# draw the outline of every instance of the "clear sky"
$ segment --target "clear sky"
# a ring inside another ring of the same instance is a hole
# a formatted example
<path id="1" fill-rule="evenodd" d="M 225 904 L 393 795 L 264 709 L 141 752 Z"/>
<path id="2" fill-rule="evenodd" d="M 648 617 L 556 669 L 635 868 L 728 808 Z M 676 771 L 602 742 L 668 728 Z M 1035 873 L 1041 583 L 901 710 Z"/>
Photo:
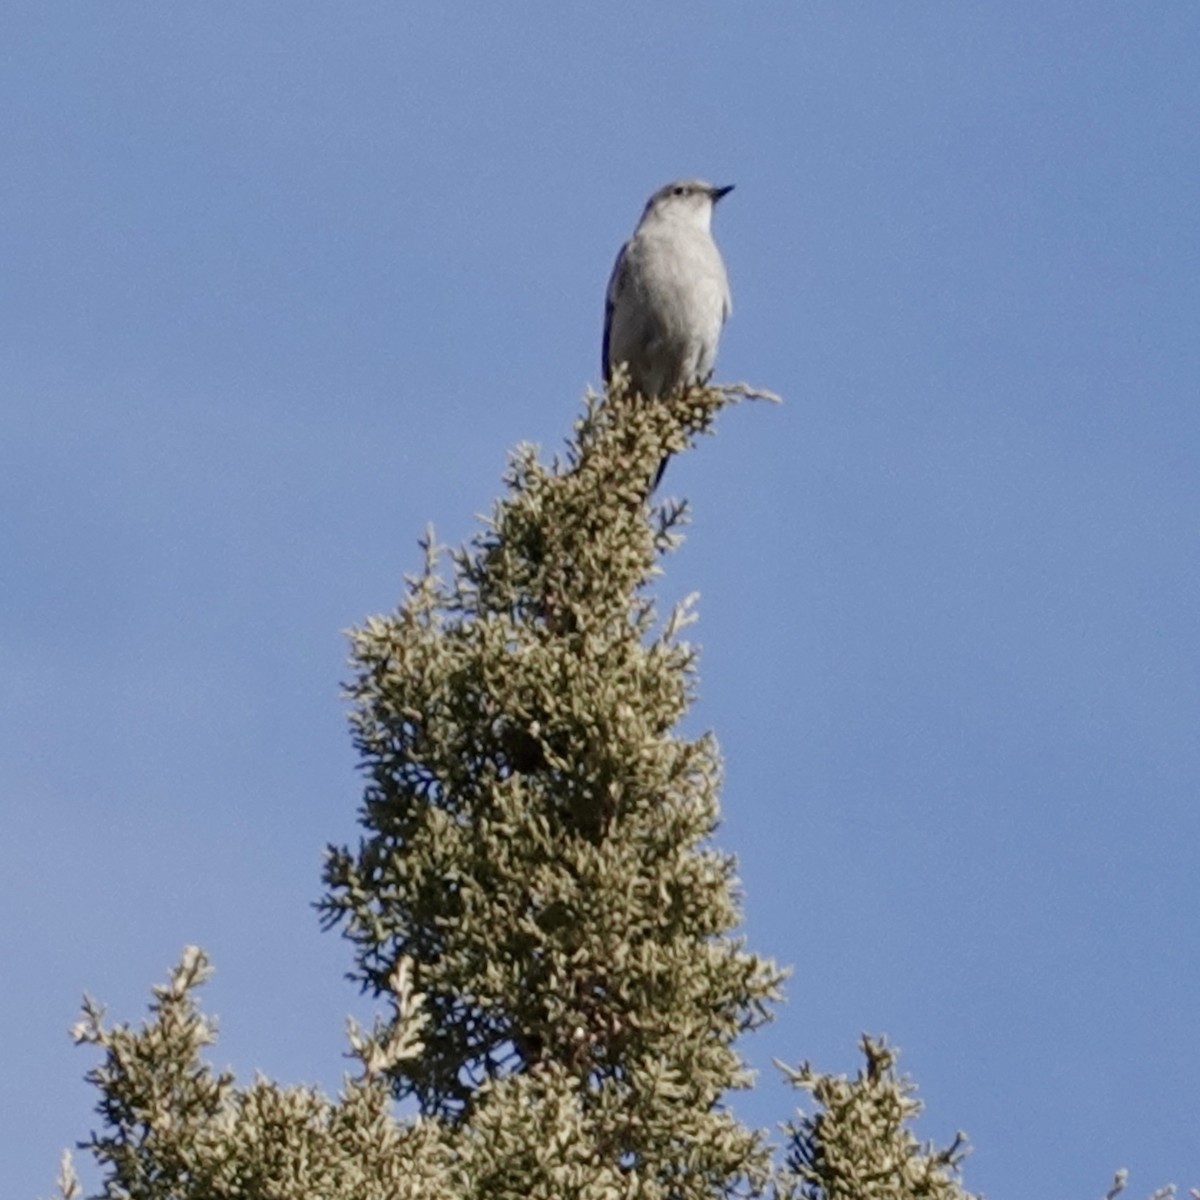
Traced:
<path id="1" fill-rule="evenodd" d="M 695 505 L 690 541 L 668 564 L 664 595 L 701 592 L 702 696 L 693 725 L 715 729 L 727 758 L 723 844 L 740 856 L 751 945 L 796 967 L 779 1021 L 744 1047 L 763 1077 L 738 1110 L 764 1127 L 790 1115 L 770 1057 L 852 1070 L 859 1031 L 888 1032 L 928 1100 L 924 1136 L 971 1135 L 967 1184 L 994 1197 L 1098 1197 L 1121 1164 L 1142 1196 L 1160 1182 L 1200 1183 L 1200 937 L 1200 347 L 1200 6 L 1189 0 L 527 4 L 6 2 L 0 83 L 0 877 L 6 1193 L 48 1194 L 60 1149 L 92 1128 L 91 1053 L 66 1039 L 85 988 L 131 1020 L 186 942 L 203 943 L 219 969 L 204 1001 L 222 1020 L 216 1063 L 334 1089 L 344 1068 L 343 1014 L 363 1006 L 342 976 L 352 957 L 314 915 L 323 844 L 353 838 L 358 789 L 340 695 L 347 626 L 394 605 L 427 521 L 445 542 L 465 539 L 496 494 L 507 451 L 522 439 L 557 448 L 598 372 L 602 295 L 613 256 L 651 190 L 679 174 L 738 184 L 716 218 L 735 297 L 717 374 L 780 391 L 786 405 L 737 408 L 666 480 Z"/>

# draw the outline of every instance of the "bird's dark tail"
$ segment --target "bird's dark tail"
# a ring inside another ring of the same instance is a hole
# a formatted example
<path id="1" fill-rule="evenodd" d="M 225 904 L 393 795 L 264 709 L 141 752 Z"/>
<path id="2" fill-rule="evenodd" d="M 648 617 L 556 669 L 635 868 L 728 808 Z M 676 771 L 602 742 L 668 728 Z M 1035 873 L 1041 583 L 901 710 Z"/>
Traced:
<path id="1" fill-rule="evenodd" d="M 669 451 L 662 459 L 653 478 L 649 491 L 651 495 L 656 491 L 662 480 L 672 455 Z"/>

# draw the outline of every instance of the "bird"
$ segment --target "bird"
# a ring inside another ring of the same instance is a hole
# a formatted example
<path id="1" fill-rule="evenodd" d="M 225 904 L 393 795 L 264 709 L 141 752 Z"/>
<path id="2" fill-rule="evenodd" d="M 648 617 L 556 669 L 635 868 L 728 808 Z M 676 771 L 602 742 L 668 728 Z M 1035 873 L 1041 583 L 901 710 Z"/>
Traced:
<path id="1" fill-rule="evenodd" d="M 649 199 L 633 234 L 619 251 L 607 286 L 601 367 L 606 385 L 619 365 L 626 364 L 631 388 L 647 399 L 664 398 L 708 381 L 714 366 L 720 334 L 731 311 L 731 297 L 725 266 L 710 229 L 714 207 L 734 186 L 717 187 L 698 179 L 681 179 L 661 187 Z"/>

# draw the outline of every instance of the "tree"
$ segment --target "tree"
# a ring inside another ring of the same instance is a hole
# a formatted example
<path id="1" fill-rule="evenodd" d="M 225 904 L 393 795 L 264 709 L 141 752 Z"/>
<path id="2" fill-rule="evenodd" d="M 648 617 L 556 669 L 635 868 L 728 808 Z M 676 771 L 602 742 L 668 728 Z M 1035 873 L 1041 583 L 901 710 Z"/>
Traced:
<path id="1" fill-rule="evenodd" d="M 321 914 L 353 943 L 356 980 L 391 1009 L 370 1031 L 350 1029 L 361 1072 L 336 1100 L 261 1080 L 242 1090 L 199 1059 L 212 1034 L 192 995 L 209 970 L 202 952 L 189 949 L 141 1027 L 108 1029 L 91 1001 L 76 1034 L 106 1054 L 93 1073 L 106 1130 L 87 1143 L 107 1172 L 104 1196 L 165 1197 L 560 1197 L 684 1200 L 762 1193 L 819 1198 L 965 1197 L 956 1180 L 962 1139 L 943 1152 L 919 1146 L 906 1127 L 917 1106 L 883 1044 L 863 1041 L 869 1068 L 855 1082 L 795 1072 L 824 1111 L 792 1126 L 789 1157 L 774 1179 L 765 1135 L 745 1127 L 726 1106 L 727 1093 L 750 1082 L 734 1041 L 768 1019 L 784 973 L 739 940 L 733 860 L 715 847 L 720 763 L 712 737 L 684 738 L 676 731 L 694 691 L 695 652 L 683 639 L 688 603 L 659 619 L 648 589 L 687 516 L 682 504 L 653 505 L 647 488 L 665 454 L 687 448 L 745 388 L 702 388 L 660 405 L 638 402 L 618 379 L 605 399 L 590 397 L 563 460 L 545 467 L 530 446 L 517 449 L 490 522 L 468 547 L 446 555 L 427 537 L 425 564 L 396 613 L 371 619 L 352 636 L 352 725 L 366 780 L 359 845 L 328 849 Z M 389 1110 L 391 1098 L 415 1099 L 421 1117 L 399 1123 Z M 61 1191 L 78 1196 L 78 1184 L 65 1174 Z"/>
<path id="2" fill-rule="evenodd" d="M 956 1200 L 964 1195 L 956 1179 L 967 1147 L 960 1132 L 945 1149 L 919 1144 L 911 1129 L 911 1122 L 922 1110 L 911 1081 L 895 1074 L 896 1052 L 883 1041 L 864 1036 L 860 1045 L 867 1063 L 854 1080 L 816 1072 L 807 1064 L 787 1073 L 795 1086 L 813 1095 L 821 1110 L 811 1115 L 802 1114 L 788 1128 L 789 1148 L 781 1175 L 780 1196 L 814 1200 L 908 1200 L 919 1197 L 931 1200 Z"/>

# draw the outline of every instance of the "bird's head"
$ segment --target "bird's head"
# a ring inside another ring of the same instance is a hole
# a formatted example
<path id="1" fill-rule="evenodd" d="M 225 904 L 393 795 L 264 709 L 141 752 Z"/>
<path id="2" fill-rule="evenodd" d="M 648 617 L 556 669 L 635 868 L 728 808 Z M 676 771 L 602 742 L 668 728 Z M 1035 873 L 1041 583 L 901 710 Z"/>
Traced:
<path id="1" fill-rule="evenodd" d="M 663 186 L 649 198 L 640 223 L 663 222 L 680 223 L 706 230 L 710 229 L 713 207 L 719 200 L 733 190 L 733 185 L 716 187 L 704 181 L 693 179 L 681 179 Z"/>

